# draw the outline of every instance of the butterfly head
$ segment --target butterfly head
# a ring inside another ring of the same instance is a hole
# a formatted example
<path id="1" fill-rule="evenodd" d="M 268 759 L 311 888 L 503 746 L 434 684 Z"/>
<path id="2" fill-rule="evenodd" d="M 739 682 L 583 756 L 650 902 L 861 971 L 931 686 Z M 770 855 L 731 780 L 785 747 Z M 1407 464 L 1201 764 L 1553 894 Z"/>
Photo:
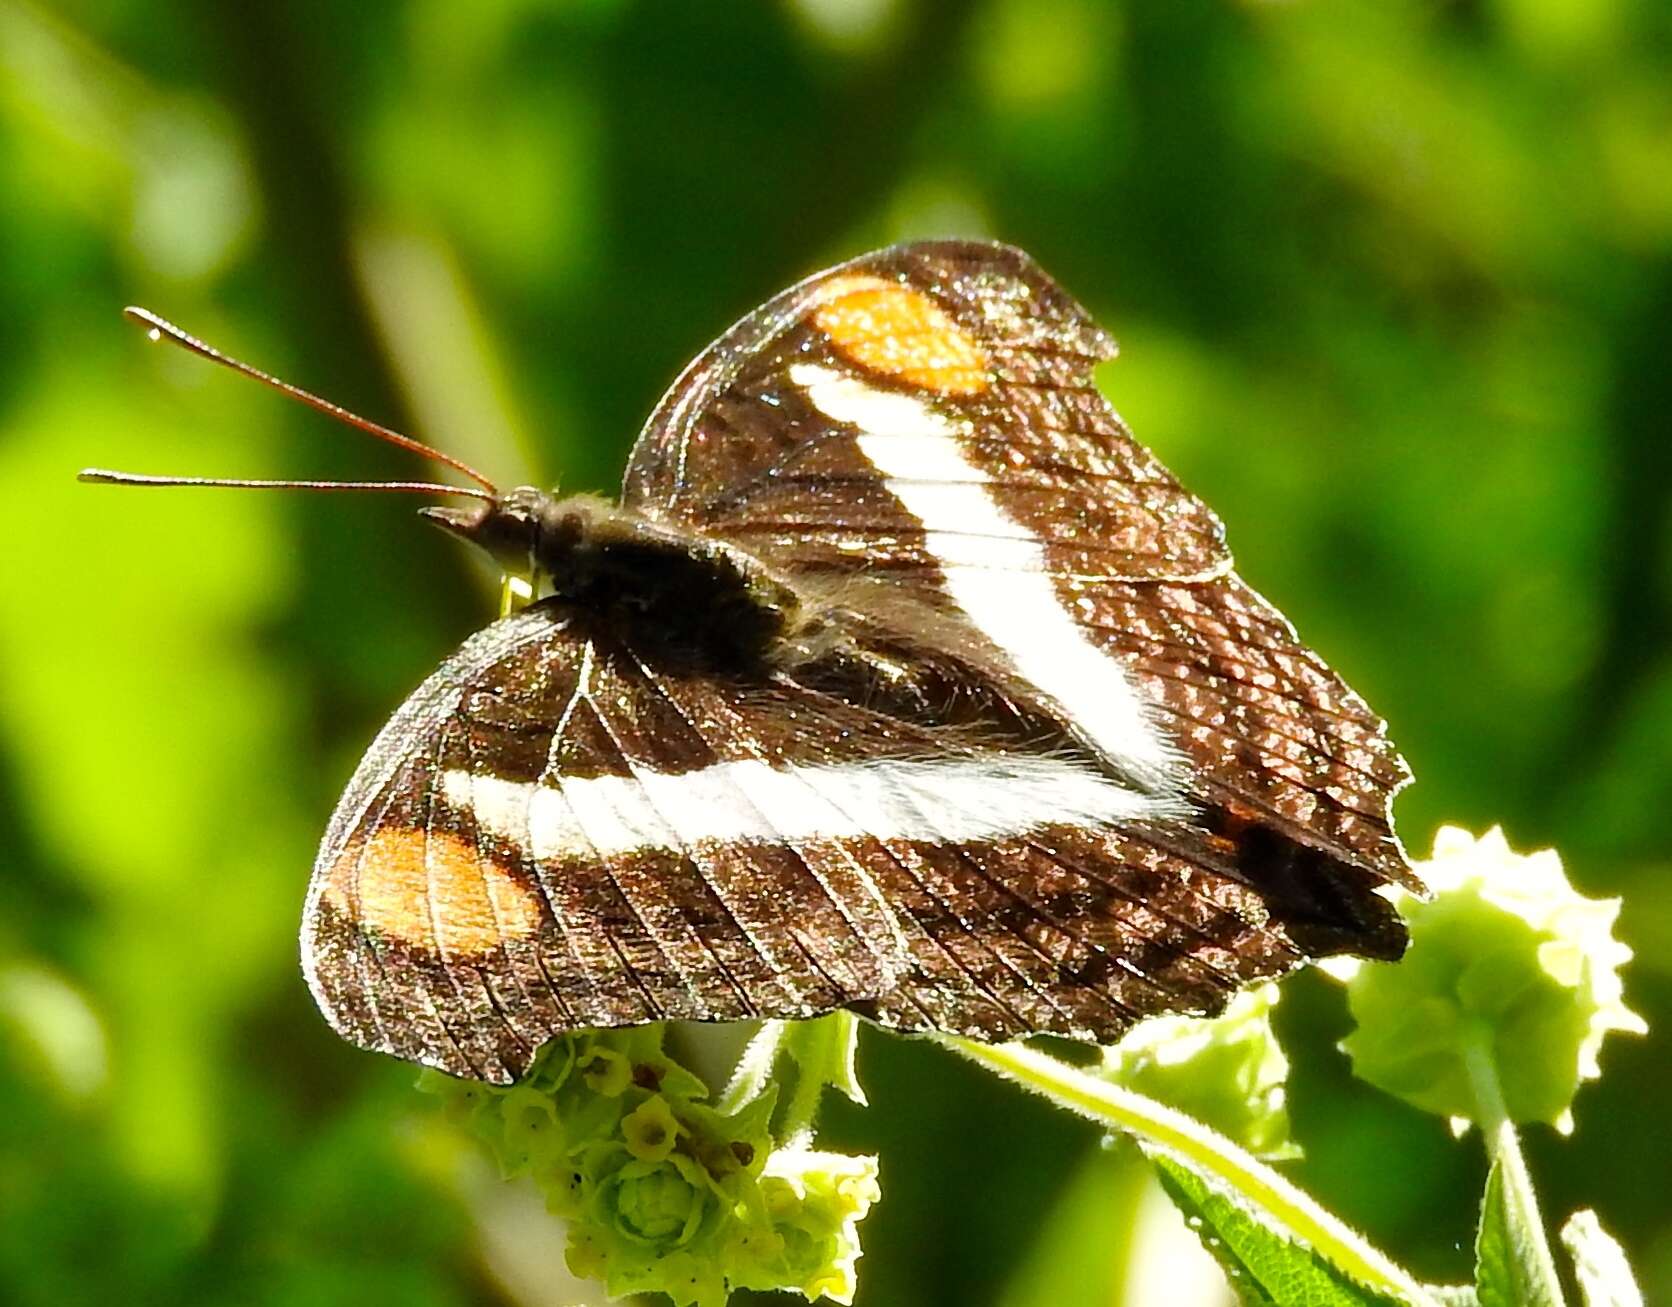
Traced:
<path id="1" fill-rule="evenodd" d="M 429 506 L 419 510 L 420 515 L 488 553 L 505 572 L 537 583 L 549 567 L 549 561 L 585 533 L 585 522 L 572 501 L 562 501 L 545 491 L 526 485 L 464 507 Z"/>

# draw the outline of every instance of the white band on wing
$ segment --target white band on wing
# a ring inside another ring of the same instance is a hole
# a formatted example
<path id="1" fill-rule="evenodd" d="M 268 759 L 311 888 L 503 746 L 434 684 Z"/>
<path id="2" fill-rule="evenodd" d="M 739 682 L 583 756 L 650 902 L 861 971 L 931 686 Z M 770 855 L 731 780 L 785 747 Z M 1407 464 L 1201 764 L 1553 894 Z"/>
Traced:
<path id="1" fill-rule="evenodd" d="M 1104 827 L 1140 819 L 1163 819 L 1182 815 L 1177 803 L 1139 793 L 1067 759 L 996 756 L 917 760 L 892 760 L 775 766 L 756 760 L 730 761 L 686 772 L 638 771 L 632 775 L 521 782 L 455 769 L 442 773 L 440 790 L 449 806 L 472 814 L 480 828 L 543 861 L 684 848 L 701 843 L 804 843 L 867 838 L 961 844 L 1017 836 L 1052 825 Z"/>
<path id="2" fill-rule="evenodd" d="M 927 529 L 925 548 L 940 561 L 948 593 L 981 632 L 1008 655 L 1017 671 L 1058 705 L 1086 739 L 1126 774 L 1158 793 L 1179 794 L 1183 788 L 1178 756 L 1146 714 L 1146 703 L 1121 664 L 1091 643 L 1060 600 L 1048 570 L 1044 548 L 1026 526 L 1007 516 L 986 487 L 992 478 L 965 456 L 956 426 L 930 406 L 906 394 L 876 389 L 855 378 L 818 365 L 798 362 L 789 375 L 824 415 L 858 429 L 858 447 L 883 475 L 887 488 Z"/>

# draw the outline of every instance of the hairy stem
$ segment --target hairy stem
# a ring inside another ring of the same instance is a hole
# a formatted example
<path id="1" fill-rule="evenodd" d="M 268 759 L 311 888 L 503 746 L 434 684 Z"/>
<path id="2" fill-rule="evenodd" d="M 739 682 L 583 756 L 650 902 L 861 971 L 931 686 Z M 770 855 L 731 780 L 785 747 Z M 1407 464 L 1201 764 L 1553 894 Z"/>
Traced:
<path id="1" fill-rule="evenodd" d="M 1498 1165 L 1507 1216 L 1514 1223 L 1532 1256 L 1532 1270 L 1538 1279 L 1539 1302 L 1561 1307 L 1564 1297 L 1538 1203 L 1513 1122 L 1509 1119 L 1493 1052 L 1491 1031 L 1479 1024 L 1465 1040 L 1465 1065 L 1476 1106 L 1475 1119 L 1481 1130 L 1490 1157 Z"/>
<path id="2" fill-rule="evenodd" d="M 1143 1148 L 1163 1150 L 1193 1169 L 1229 1187 L 1353 1279 L 1371 1289 L 1404 1302 L 1430 1307 L 1434 1300 L 1408 1273 L 1290 1182 L 1227 1139 L 1175 1109 L 1082 1072 L 1021 1044 L 994 1046 L 951 1037 L 944 1041 L 949 1047 L 978 1064 L 1041 1095 L 1061 1107 L 1136 1138 Z"/>

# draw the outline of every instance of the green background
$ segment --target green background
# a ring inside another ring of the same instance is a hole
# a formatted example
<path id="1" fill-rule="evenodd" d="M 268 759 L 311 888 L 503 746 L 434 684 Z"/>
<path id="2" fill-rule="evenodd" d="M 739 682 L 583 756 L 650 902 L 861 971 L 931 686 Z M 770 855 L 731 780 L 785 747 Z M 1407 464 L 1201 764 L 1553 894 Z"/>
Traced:
<path id="1" fill-rule="evenodd" d="M 315 839 L 359 751 L 403 695 L 492 610 L 492 579 L 400 499 L 117 491 L 75 484 L 79 465 L 231 475 L 412 476 L 417 463 L 177 352 L 147 347 L 116 310 L 139 301 L 269 368 L 518 481 L 609 489 L 638 423 L 685 360 L 743 310 L 821 264 L 910 235 L 993 234 L 1028 248 L 1122 340 L 1107 388 L 1140 436 L 1225 517 L 1243 570 L 1389 719 L 1420 780 L 1398 804 L 1404 839 L 1420 853 L 1443 820 L 1559 848 L 1586 893 L 1625 896 L 1629 1000 L 1658 1030 L 1672 1015 L 1672 7 L 1649 0 L 1273 3 L 897 0 L 632 4 L 610 0 L 0 4 L 0 924 L 0 1299 L 10 1303 L 568 1303 L 554 1230 L 439 1127 L 406 1068 L 343 1046 L 316 1017 L 295 965 L 295 927 Z M 836 1142 L 882 1153 L 884 1199 L 866 1228 L 861 1303 L 1122 1303 L 1138 1172 L 1080 1126 L 928 1048 L 870 1035 L 861 1056 L 873 1107 L 831 1115 Z M 1303 976 L 1284 1004 L 1302 1182 L 1428 1278 L 1465 1276 L 1480 1149 L 1346 1077 L 1340 993 Z M 1527 1140 L 1552 1213 L 1593 1205 L 1635 1255 L 1651 1301 L 1672 1301 L 1672 1147 L 1665 1043 L 1613 1040 L 1569 1139 L 1535 1128 Z"/>

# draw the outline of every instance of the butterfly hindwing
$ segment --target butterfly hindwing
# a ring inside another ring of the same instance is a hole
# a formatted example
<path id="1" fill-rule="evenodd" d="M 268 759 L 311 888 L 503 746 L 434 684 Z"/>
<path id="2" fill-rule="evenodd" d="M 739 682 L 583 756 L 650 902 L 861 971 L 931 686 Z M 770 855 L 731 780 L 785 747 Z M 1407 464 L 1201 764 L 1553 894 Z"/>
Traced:
<path id="1" fill-rule="evenodd" d="M 517 1076 L 543 1040 L 570 1028 L 675 1019 L 796 1018 L 847 1006 L 902 1030 L 943 1030 L 993 1039 L 1035 1030 L 1106 1041 L 1148 1012 L 1212 1009 L 1248 979 L 1282 972 L 1319 948 L 1317 932 L 1352 925 L 1338 905 L 1247 884 L 1203 832 L 1164 816 L 1170 809 L 1066 752 L 1040 751 L 1024 736 L 975 732 L 921 711 L 891 711 L 819 668 L 734 678 L 634 648 L 557 601 L 547 601 L 477 634 L 410 699 L 380 736 L 345 795 L 317 862 L 304 928 L 305 967 L 324 1012 L 352 1041 L 463 1075 L 502 1082 Z"/>
<path id="2" fill-rule="evenodd" d="M 347 789 L 321 849 L 308 899 L 303 936 L 305 968 L 322 1007 L 337 1028 L 354 1041 L 465 1075 L 504 1081 L 520 1071 L 543 1040 L 565 1029 L 677 1019 L 807 1016 L 888 990 L 902 966 L 895 922 L 852 849 L 776 839 L 772 820 L 799 795 L 765 794 L 751 752 L 753 729 L 769 729 L 772 707 L 741 718 L 695 674 L 656 675 L 604 632 L 582 635 L 570 615 L 549 602 L 480 632 L 443 665 L 386 726 Z"/>

